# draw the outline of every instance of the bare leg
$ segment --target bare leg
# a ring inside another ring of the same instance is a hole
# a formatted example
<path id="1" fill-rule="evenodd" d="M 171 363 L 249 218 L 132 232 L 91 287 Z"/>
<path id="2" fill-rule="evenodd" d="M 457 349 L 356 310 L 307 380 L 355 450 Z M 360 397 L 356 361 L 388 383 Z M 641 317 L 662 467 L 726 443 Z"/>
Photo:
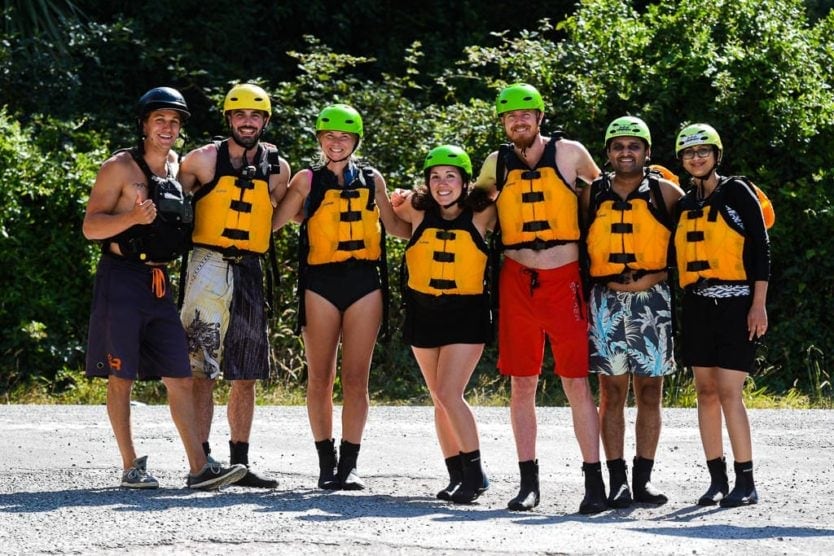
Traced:
<path id="1" fill-rule="evenodd" d="M 535 398 L 538 381 L 538 375 L 526 377 L 511 377 L 511 418 L 518 458 L 520 462 L 535 460 L 536 454 L 537 424 L 535 406 Z"/>
<path id="2" fill-rule="evenodd" d="M 341 315 L 335 307 L 322 297 L 308 290 L 305 294 L 306 312 L 306 324 L 303 330 L 303 334 L 308 370 L 307 393 L 307 411 L 312 433 L 315 441 L 330 440 L 333 436 L 332 418 L 333 410 L 333 387 L 336 370 L 336 357 L 341 328 Z"/>
<path id="3" fill-rule="evenodd" d="M 230 395 L 227 410 L 227 416 L 230 427 L 231 437 L 232 442 L 240 442 L 249 443 L 250 436 L 255 404 L 255 380 L 235 380 L 231 382 Z"/>
<path id="4" fill-rule="evenodd" d="M 421 348 L 411 347 L 432 398 L 434 406 L 435 428 L 439 443 L 444 459 L 457 456 L 461 450 L 447 414 L 437 398 L 437 367 L 440 354 L 440 348 Z"/>
<path id="5" fill-rule="evenodd" d="M 742 393 L 747 373 L 733 370 L 719 369 L 717 382 L 720 401 L 726 423 L 735 462 L 747 462 L 752 460 L 752 444 L 750 427 L 747 412 L 743 400 Z"/>
<path id="6" fill-rule="evenodd" d="M 585 463 L 599 463 L 599 446 L 600 442 L 599 429 L 599 415 L 591 393 L 590 386 L 587 378 L 562 378 L 562 385 L 571 407 L 574 431 Z"/>
<path id="7" fill-rule="evenodd" d="M 721 405 L 718 390 L 718 377 L 719 369 L 715 367 L 693 367 L 697 395 L 699 430 L 707 461 L 723 457 L 722 428 L 722 416 Z"/>
<path id="8" fill-rule="evenodd" d="M 360 444 L 367 419 L 369 407 L 368 384 L 371 362 L 382 315 L 382 293 L 378 290 L 370 293 L 354 303 L 343 314 L 342 339 L 341 380 L 343 394 L 342 429 L 342 439 L 355 444 Z"/>
<path id="9" fill-rule="evenodd" d="M 445 411 L 456 437 L 461 452 L 468 453 L 479 449 L 479 439 L 477 426 L 474 415 L 464 396 L 466 387 L 483 350 L 483 345 L 475 344 L 455 344 L 441 347 L 438 369 L 437 399 Z"/>
<path id="10" fill-rule="evenodd" d="M 600 403 L 599 412 L 602 441 L 607 460 L 619 460 L 624 458 L 624 441 L 625 427 L 624 410 L 628 394 L 629 380 L 629 375 L 610 376 L 599 374 L 600 390 Z"/>
<path id="11" fill-rule="evenodd" d="M 202 469 L 206 462 L 206 458 L 201 445 L 201 441 L 198 436 L 195 415 L 195 410 L 192 398 L 193 387 L 192 378 L 166 378 L 162 379 L 167 389 L 170 409 L 173 421 L 178 430 L 184 446 L 189 464 L 190 472 L 195 475 Z"/>
<path id="12" fill-rule="evenodd" d="M 654 460 L 662 424 L 661 406 L 662 402 L 663 377 L 648 377 L 634 376 L 634 389 L 637 408 L 637 417 L 635 426 L 636 444 L 636 452 L 638 457 Z"/>
<path id="13" fill-rule="evenodd" d="M 123 462 L 123 469 L 126 470 L 133 466 L 136 455 L 132 438 L 130 400 L 133 381 L 116 377 L 111 375 L 108 379 L 107 396 L 107 406 L 108 414 L 111 424 Z"/>
<path id="14" fill-rule="evenodd" d="M 478 431 L 474 415 L 464 396 L 466 386 L 483 350 L 483 345 L 455 344 L 433 349 L 412 348 L 414 352 L 436 404 L 436 415 L 441 415 L 442 423 L 437 423 L 438 434 L 448 435 L 453 438 L 440 438 L 445 457 L 450 457 L 462 452 L 471 452 L 479 449 Z"/>
<path id="15" fill-rule="evenodd" d="M 213 398 L 214 380 L 201 377 L 194 377 L 192 385 L 193 392 L 194 415 L 196 427 L 196 433 L 200 442 L 208 442 L 213 418 L 213 411 L 214 407 Z"/>

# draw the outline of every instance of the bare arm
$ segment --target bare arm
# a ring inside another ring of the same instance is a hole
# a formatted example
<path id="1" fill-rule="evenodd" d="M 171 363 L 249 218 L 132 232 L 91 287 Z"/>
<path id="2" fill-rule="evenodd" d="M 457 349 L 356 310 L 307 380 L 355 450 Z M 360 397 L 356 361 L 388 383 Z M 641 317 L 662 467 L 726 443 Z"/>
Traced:
<path id="1" fill-rule="evenodd" d="M 672 215 L 679 200 L 683 197 L 684 191 L 679 186 L 668 180 L 664 179 L 659 179 L 658 181 L 663 199 L 663 201 L 666 205 L 668 214 Z"/>
<path id="2" fill-rule="evenodd" d="M 558 144 L 556 151 L 556 163 L 560 173 L 569 183 L 567 184 L 578 190 L 583 185 L 578 183 L 580 180 L 586 184 L 592 183 L 601 173 L 600 169 L 595 162 L 586 148 L 581 143 L 572 140 L 562 139 Z"/>
<path id="3" fill-rule="evenodd" d="M 136 224 L 150 224 L 156 216 L 156 208 L 151 200 L 147 199 L 147 186 L 138 167 L 134 169 L 127 153 L 122 153 L 107 160 L 102 166 L 96 177 L 87 206 L 82 227 L 83 235 L 89 240 L 100 240 L 112 237 Z"/>
<path id="4" fill-rule="evenodd" d="M 494 199 L 497 195 L 497 181 L 496 177 L 498 150 L 488 156 L 484 162 L 477 178 L 472 185 L 475 188 L 483 189 Z"/>
<path id="5" fill-rule="evenodd" d="M 270 175 L 269 187 L 270 195 L 272 201 L 273 207 L 277 207 L 286 194 L 291 174 L 291 169 L 289 163 L 281 157 L 279 162 L 280 170 L 278 174 Z"/>
<path id="6" fill-rule="evenodd" d="M 406 239 L 410 238 L 411 232 L 411 224 L 398 217 L 393 208 L 387 192 L 387 187 L 384 179 L 378 171 L 374 170 L 375 195 L 375 199 L 380 212 L 380 217 L 388 233 L 402 239 Z"/>
<path id="7" fill-rule="evenodd" d="M 580 216 L 582 228 L 584 229 L 588 226 L 589 216 L 589 211 L 591 199 L 591 186 L 586 186 L 581 189 L 579 196 Z"/>
<path id="8" fill-rule="evenodd" d="M 481 232 L 482 237 L 486 237 L 486 231 L 494 231 L 497 221 L 497 210 L 494 203 L 488 206 L 483 210 L 479 212 L 475 212 L 473 216 L 473 223 L 477 229 Z"/>
<path id="9" fill-rule="evenodd" d="M 182 159 L 177 179 L 181 184 L 186 192 L 193 193 L 201 186 L 210 182 L 214 179 L 214 175 L 217 153 L 217 149 L 212 143 L 191 151 Z"/>
<path id="10" fill-rule="evenodd" d="M 273 212 L 273 218 L 272 222 L 273 230 L 278 230 L 295 217 L 302 209 L 311 189 L 311 173 L 308 169 L 304 169 L 295 174 L 288 185 L 287 190 L 280 203 L 277 210 Z"/>

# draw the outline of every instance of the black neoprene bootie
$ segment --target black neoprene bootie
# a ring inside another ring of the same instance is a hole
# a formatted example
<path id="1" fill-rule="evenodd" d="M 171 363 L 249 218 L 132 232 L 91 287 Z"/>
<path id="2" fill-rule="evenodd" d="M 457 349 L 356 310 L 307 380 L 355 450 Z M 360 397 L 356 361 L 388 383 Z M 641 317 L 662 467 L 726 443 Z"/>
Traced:
<path id="1" fill-rule="evenodd" d="M 653 468 L 654 460 L 643 458 L 638 456 L 633 459 L 633 468 L 632 485 L 635 501 L 648 504 L 661 505 L 668 502 L 668 497 L 654 486 L 651 482 L 651 473 Z"/>
<path id="2" fill-rule="evenodd" d="M 755 487 L 753 476 L 753 464 L 751 460 L 747 462 L 734 462 L 735 479 L 735 483 L 734 487 L 727 496 L 720 501 L 720 507 L 736 507 L 754 504 L 758 503 L 758 496 Z"/>
<path id="3" fill-rule="evenodd" d="M 277 480 L 268 478 L 249 469 L 248 455 L 249 443 L 229 441 L 230 451 L 230 465 L 241 464 L 247 466 L 247 473 L 233 485 L 238 486 L 256 488 L 265 488 L 269 489 L 276 488 L 278 484 Z"/>
<path id="4" fill-rule="evenodd" d="M 540 501 L 539 476 L 539 469 L 538 460 L 530 460 L 519 463 L 521 478 L 520 488 L 516 497 L 509 501 L 508 505 L 508 509 L 514 511 L 528 511 L 539 505 Z"/>
<path id="5" fill-rule="evenodd" d="M 318 488 L 328 490 L 337 490 L 342 487 L 337 478 L 337 456 L 334 439 L 329 439 L 315 442 L 315 446 L 318 454 L 319 470 Z"/>
<path id="6" fill-rule="evenodd" d="M 360 445 L 352 443 L 343 439 L 340 445 L 338 466 L 337 467 L 337 478 L 343 490 L 364 490 L 365 484 L 356 472 L 356 466 Z"/>
<path id="7" fill-rule="evenodd" d="M 479 449 L 471 452 L 465 453 L 461 452 L 460 456 L 463 463 L 463 479 L 460 487 L 450 496 L 453 502 L 461 504 L 468 504 L 473 502 L 485 491 L 489 488 L 489 482 L 483 470 L 481 462 L 481 455 Z"/>
<path id="8" fill-rule="evenodd" d="M 606 462 L 609 473 L 609 477 L 610 489 L 607 501 L 609 507 L 620 509 L 630 507 L 632 503 L 632 496 L 628 486 L 627 473 L 627 467 L 624 459 L 619 459 L 615 460 L 609 460 Z"/>
<path id="9" fill-rule="evenodd" d="M 729 491 L 728 478 L 726 468 L 726 462 L 723 456 L 706 462 L 711 478 L 711 483 L 709 489 L 698 499 L 698 505 L 703 506 L 711 506 L 715 505 L 725 497 L 726 497 Z"/>
<path id="10" fill-rule="evenodd" d="M 600 461 L 595 463 L 583 463 L 582 468 L 585 480 L 585 494 L 579 509 L 579 514 L 592 514 L 602 512 L 608 508 L 606 499 L 604 482 L 602 476 Z"/>
<path id="11" fill-rule="evenodd" d="M 445 459 L 445 463 L 449 476 L 449 484 L 442 490 L 437 493 L 436 497 L 441 500 L 450 501 L 452 495 L 460 486 L 463 480 L 463 461 L 461 456 L 457 455 Z"/>

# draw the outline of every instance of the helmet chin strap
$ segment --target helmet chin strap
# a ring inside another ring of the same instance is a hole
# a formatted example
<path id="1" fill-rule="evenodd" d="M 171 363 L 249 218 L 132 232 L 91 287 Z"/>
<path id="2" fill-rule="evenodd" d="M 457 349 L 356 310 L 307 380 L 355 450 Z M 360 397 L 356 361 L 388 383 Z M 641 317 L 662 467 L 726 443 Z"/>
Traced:
<path id="1" fill-rule="evenodd" d="M 328 157 L 326 157 L 328 163 L 332 162 L 337 163 L 343 162 L 350 159 L 352 152 L 351 153 L 346 156 L 346 157 L 339 159 L 335 159 Z"/>

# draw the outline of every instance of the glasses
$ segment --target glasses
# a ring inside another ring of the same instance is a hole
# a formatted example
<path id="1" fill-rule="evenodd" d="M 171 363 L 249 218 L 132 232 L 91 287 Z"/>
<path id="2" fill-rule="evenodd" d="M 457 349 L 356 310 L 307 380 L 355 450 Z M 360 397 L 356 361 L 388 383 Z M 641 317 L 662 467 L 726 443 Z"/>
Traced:
<path id="1" fill-rule="evenodd" d="M 684 160 L 691 160 L 696 157 L 702 159 L 706 158 L 713 153 L 713 149 L 710 147 L 704 147 L 697 149 L 689 149 L 682 152 L 681 157 Z"/>

